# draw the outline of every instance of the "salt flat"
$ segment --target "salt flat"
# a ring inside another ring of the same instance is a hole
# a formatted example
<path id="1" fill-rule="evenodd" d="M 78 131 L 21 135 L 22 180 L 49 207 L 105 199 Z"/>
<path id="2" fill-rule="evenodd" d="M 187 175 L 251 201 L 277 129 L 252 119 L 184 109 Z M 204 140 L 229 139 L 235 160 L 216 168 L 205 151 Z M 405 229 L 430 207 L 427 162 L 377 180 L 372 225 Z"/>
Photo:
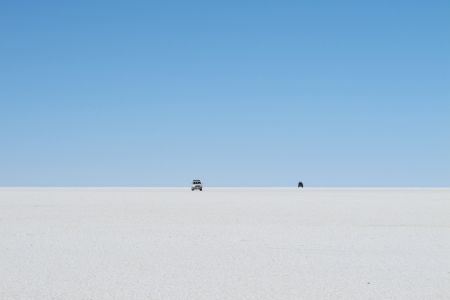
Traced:
<path id="1" fill-rule="evenodd" d="M 450 299 L 450 189 L 292 189 L 274 188 L 206 189 L 202 192 L 192 192 L 186 189 L 110 188 L 1 188 L 0 196 L 0 299 Z"/>

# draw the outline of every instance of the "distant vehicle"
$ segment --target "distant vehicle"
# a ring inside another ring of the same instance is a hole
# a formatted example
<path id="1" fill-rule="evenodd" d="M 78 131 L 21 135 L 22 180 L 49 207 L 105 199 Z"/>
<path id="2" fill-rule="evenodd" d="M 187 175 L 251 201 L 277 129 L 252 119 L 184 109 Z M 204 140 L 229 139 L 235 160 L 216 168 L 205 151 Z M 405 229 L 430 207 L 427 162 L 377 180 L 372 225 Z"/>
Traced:
<path id="1" fill-rule="evenodd" d="M 304 186 L 303 187 L 303 182 L 300 181 L 298 184 L 298 188 L 303 188 Z"/>
<path id="2" fill-rule="evenodd" d="M 193 180 L 191 188 L 192 192 L 193 191 L 197 189 L 201 191 L 202 191 L 202 184 L 200 180 Z"/>

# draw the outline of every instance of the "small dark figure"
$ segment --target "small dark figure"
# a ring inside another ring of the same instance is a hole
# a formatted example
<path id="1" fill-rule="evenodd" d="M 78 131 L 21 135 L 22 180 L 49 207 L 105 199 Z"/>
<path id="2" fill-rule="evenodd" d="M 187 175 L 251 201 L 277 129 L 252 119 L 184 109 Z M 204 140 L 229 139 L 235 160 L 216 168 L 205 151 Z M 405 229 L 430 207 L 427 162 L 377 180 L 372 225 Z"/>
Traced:
<path id="1" fill-rule="evenodd" d="M 303 188 L 303 183 L 300 181 L 298 184 L 298 188 Z"/>

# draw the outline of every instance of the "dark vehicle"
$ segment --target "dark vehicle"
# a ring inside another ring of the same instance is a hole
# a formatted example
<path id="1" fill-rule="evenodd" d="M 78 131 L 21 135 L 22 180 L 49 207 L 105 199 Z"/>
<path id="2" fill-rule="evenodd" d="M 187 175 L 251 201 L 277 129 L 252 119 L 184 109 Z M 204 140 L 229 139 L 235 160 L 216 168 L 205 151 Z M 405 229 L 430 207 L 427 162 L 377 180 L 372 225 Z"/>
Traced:
<path id="1" fill-rule="evenodd" d="M 303 188 L 304 186 L 303 187 L 303 182 L 300 181 L 298 184 L 298 188 Z"/>

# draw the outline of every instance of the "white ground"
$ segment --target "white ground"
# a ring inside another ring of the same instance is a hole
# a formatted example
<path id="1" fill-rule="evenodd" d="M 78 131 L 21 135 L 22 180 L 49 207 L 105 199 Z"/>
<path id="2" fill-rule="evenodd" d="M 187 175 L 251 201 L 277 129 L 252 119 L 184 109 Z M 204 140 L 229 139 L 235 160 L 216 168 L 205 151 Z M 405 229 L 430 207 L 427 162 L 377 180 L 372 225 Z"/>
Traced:
<path id="1" fill-rule="evenodd" d="M 202 192 L 192 192 L 188 189 L 29 189 L 2 188 L 0 192 L 0 299 L 450 299 L 450 189 L 207 189 Z"/>

